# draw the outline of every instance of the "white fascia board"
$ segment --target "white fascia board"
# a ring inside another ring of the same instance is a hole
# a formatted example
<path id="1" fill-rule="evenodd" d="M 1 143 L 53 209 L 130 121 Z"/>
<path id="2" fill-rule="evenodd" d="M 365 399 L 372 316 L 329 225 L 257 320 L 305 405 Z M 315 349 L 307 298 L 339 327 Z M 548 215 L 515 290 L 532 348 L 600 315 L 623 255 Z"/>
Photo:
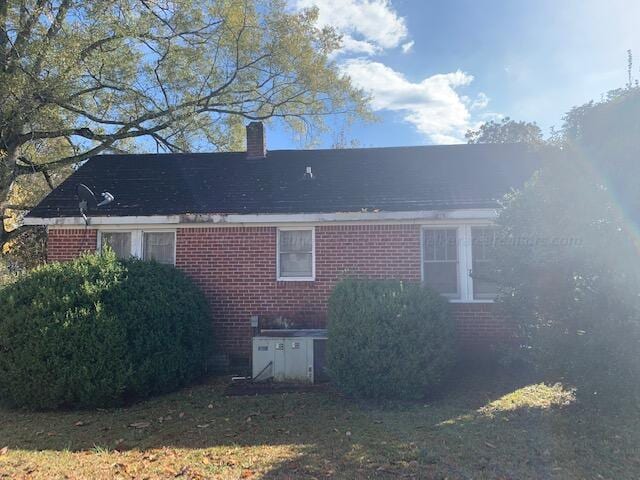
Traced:
<path id="1" fill-rule="evenodd" d="M 493 219 L 497 218 L 497 209 L 468 209 L 466 210 L 418 211 L 394 212 L 350 212 L 328 213 L 298 214 L 241 214 L 219 215 L 183 215 L 183 223 L 201 223 L 258 224 L 316 223 L 395 221 L 440 220 Z"/>
<path id="2" fill-rule="evenodd" d="M 461 209 L 459 210 L 442 210 L 387 212 L 352 212 L 330 213 L 295 214 L 190 214 L 163 216 L 132 216 L 90 217 L 90 226 L 109 225 L 174 225 L 179 224 L 185 226 L 228 225 L 311 224 L 338 223 L 379 222 L 394 222 L 405 223 L 427 221 L 495 220 L 498 213 L 496 209 Z M 24 225 L 75 226 L 85 226 L 84 219 L 77 217 L 40 218 L 28 218 L 24 219 Z"/>
<path id="3" fill-rule="evenodd" d="M 89 226 L 102 225 L 137 225 L 176 224 L 180 223 L 180 215 L 162 216 L 123 216 L 101 217 L 89 217 Z M 85 226 L 85 222 L 83 218 L 75 217 L 62 217 L 48 218 L 26 217 L 23 222 L 24 225 L 72 226 Z"/>

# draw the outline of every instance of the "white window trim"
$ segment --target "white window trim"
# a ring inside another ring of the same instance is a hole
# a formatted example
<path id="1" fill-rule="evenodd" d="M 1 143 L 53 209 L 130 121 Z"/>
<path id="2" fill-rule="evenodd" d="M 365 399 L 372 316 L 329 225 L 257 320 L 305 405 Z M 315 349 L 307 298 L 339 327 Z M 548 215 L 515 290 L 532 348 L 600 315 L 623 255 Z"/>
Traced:
<path id="1" fill-rule="evenodd" d="M 316 257 L 315 234 L 315 227 L 278 227 L 276 233 L 276 277 L 277 281 L 289 281 L 293 282 L 298 281 L 315 281 L 316 273 Z M 285 277 L 280 274 L 280 231 L 311 231 L 312 237 L 312 275 L 309 277 Z"/>
<path id="2" fill-rule="evenodd" d="M 173 265 L 176 266 L 177 242 L 176 229 L 151 229 L 111 228 L 98 230 L 97 241 L 97 250 L 102 251 L 102 233 L 131 233 L 131 256 L 141 259 L 144 259 L 144 233 L 173 233 L 174 239 Z"/>
<path id="3" fill-rule="evenodd" d="M 421 264 L 421 278 L 423 282 L 425 278 L 424 239 L 424 232 L 428 229 L 436 229 L 440 228 L 447 229 L 457 229 L 458 251 L 458 283 L 459 295 L 455 297 L 448 295 L 442 295 L 452 303 L 494 303 L 494 299 L 475 299 L 473 293 L 473 281 L 471 274 L 473 264 L 472 257 L 472 238 L 471 227 L 483 226 L 492 227 L 493 223 L 481 223 L 465 224 L 453 223 L 426 224 L 422 226 L 420 238 Z"/>

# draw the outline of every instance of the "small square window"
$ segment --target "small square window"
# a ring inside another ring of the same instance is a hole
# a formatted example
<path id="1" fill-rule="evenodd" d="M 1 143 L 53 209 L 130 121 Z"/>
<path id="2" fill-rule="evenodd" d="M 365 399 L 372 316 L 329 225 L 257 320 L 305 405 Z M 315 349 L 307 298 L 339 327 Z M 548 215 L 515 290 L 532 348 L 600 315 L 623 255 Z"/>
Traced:
<path id="1" fill-rule="evenodd" d="M 291 230 L 278 230 L 278 244 L 277 261 L 278 279 L 291 280 L 314 280 L 314 246 L 313 229 L 293 229 Z"/>

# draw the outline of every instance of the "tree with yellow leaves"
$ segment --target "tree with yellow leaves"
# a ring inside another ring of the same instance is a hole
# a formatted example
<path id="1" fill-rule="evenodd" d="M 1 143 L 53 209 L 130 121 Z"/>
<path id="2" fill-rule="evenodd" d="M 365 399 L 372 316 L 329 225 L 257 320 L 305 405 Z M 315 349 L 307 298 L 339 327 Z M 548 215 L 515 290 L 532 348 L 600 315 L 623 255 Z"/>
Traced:
<path id="1" fill-rule="evenodd" d="M 351 117 L 368 115 L 366 98 L 341 74 L 329 55 L 340 46 L 340 37 L 330 28 L 316 28 L 317 10 L 291 12 L 282 0 L 104 0 L 91 2 L 71 0 L 0 0 L 0 220 L 0 249 L 20 235 L 19 216 L 76 165 L 94 155 L 111 151 L 150 150 L 172 151 L 241 149 L 244 121 L 280 118 L 298 132 L 325 126 L 326 115 L 341 114 Z"/>

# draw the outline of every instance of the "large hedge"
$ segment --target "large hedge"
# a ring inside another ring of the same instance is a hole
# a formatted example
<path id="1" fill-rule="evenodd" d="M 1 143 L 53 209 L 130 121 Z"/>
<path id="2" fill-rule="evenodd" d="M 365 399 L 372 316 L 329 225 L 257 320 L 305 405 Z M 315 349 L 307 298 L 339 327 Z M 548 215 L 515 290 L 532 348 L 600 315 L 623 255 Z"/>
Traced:
<path id="1" fill-rule="evenodd" d="M 640 208 L 640 192 L 637 181 L 640 171 L 640 88 L 636 87 L 610 93 L 604 100 L 575 108 L 568 113 L 561 133 L 564 141 L 563 157 L 551 156 L 526 186 L 508 197 L 498 219 L 502 235 L 495 248 L 496 267 L 495 278 L 503 287 L 499 300 L 519 328 L 521 348 L 520 356 L 550 377 L 559 378 L 578 387 L 578 394 L 593 399 L 593 392 L 625 393 L 629 386 L 640 385 L 640 264 L 637 213 Z"/>
<path id="2" fill-rule="evenodd" d="M 327 360 L 329 372 L 335 384 L 346 393 L 355 396 L 369 398 L 395 398 L 418 399 L 433 391 L 441 383 L 454 360 L 454 328 L 447 301 L 434 292 L 417 284 L 388 281 L 346 279 L 335 286 L 329 301 L 328 344 Z"/>
<path id="3" fill-rule="evenodd" d="M 50 264 L 37 268 L 0 291 L 0 401 L 12 406 L 42 409 L 65 407 L 83 407 L 110 406 L 172 390 L 191 382 L 205 373 L 212 342 L 211 322 L 206 301 L 193 283 L 174 267 L 138 260 L 119 261 L 110 251 L 100 254 L 87 254 L 72 262 Z"/>

